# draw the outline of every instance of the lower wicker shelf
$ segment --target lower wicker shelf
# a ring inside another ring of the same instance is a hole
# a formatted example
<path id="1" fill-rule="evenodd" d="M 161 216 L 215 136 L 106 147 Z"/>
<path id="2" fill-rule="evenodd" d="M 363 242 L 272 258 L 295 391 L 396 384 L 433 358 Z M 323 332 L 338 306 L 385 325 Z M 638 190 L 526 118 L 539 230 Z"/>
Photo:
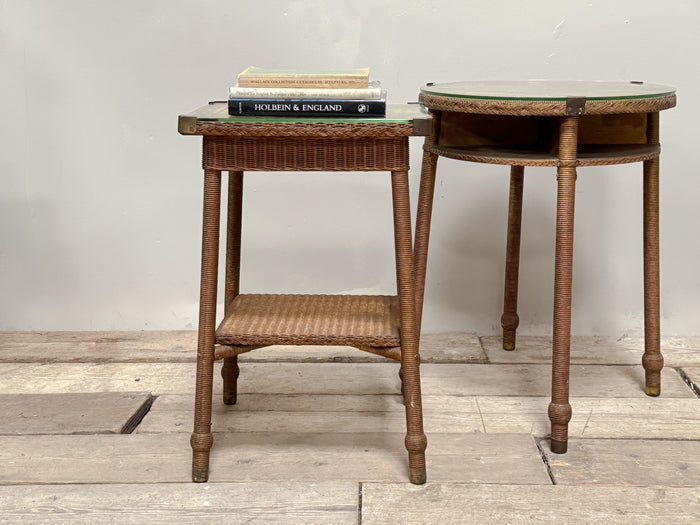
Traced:
<path id="1" fill-rule="evenodd" d="M 216 331 L 216 343 L 220 345 L 242 346 L 293 345 L 344 345 L 357 347 L 386 348 L 400 346 L 400 321 L 398 296 L 362 295 L 311 295 L 243 294 L 237 296 L 227 310 L 227 315 Z"/>
<path id="2" fill-rule="evenodd" d="M 535 149 L 531 147 L 505 146 L 456 146 L 450 147 L 431 145 L 428 150 L 443 157 L 467 161 L 493 164 L 527 166 L 560 166 L 560 160 L 554 152 L 549 152 L 543 149 Z M 660 153 L 660 148 L 657 144 L 605 145 L 583 145 L 578 146 L 576 166 L 592 166 L 621 164 L 646 161 L 658 157 Z"/>

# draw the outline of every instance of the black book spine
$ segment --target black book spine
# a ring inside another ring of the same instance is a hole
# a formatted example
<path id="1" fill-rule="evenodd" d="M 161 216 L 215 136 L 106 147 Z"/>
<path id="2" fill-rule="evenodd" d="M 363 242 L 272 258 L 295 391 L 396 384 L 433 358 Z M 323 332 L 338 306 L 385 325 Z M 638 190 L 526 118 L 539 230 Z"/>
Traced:
<path id="1" fill-rule="evenodd" d="M 360 100 L 303 100 L 271 99 L 228 99 L 228 114 L 234 116 L 305 117 L 375 117 L 384 116 L 386 112 L 386 99 Z"/>

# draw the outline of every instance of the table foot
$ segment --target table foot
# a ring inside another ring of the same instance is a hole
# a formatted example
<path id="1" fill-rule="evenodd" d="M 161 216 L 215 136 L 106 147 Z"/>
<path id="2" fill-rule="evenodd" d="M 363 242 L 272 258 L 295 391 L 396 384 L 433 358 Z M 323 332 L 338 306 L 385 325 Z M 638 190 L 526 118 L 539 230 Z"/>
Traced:
<path id="1" fill-rule="evenodd" d="M 412 484 L 422 484 L 426 482 L 427 474 L 426 474 L 425 451 L 427 444 L 427 439 L 424 433 L 418 434 L 410 434 L 405 437 L 405 445 L 409 455 L 409 478 Z"/>
<path id="2" fill-rule="evenodd" d="M 645 391 L 647 395 L 656 397 L 660 395 L 661 381 L 661 373 L 664 363 L 663 356 L 659 353 L 645 353 L 642 359 L 642 363 L 645 370 Z"/>
<path id="3" fill-rule="evenodd" d="M 192 433 L 190 441 L 193 450 L 192 471 L 192 478 L 193 482 L 207 482 L 209 473 L 209 458 L 210 452 L 213 442 L 213 437 L 211 433 L 203 434 Z"/>
<path id="4" fill-rule="evenodd" d="M 658 397 L 660 394 L 661 388 L 660 390 L 660 385 L 658 386 L 647 386 L 645 389 L 646 395 L 653 397 Z"/>
<path id="5" fill-rule="evenodd" d="M 425 484 L 427 479 L 426 468 L 410 468 L 409 471 L 409 479 L 412 484 L 416 484 L 418 485 Z"/>
<path id="6" fill-rule="evenodd" d="M 567 452 L 568 445 L 567 441 L 560 441 L 552 439 L 550 442 L 550 449 L 552 453 L 559 454 L 563 454 Z"/>
<path id="7" fill-rule="evenodd" d="M 234 405 L 237 401 L 237 382 L 240 372 L 236 356 L 224 358 L 224 364 L 221 370 L 221 374 L 223 379 L 223 402 L 227 405 Z"/>
<path id="8" fill-rule="evenodd" d="M 203 483 L 208 481 L 209 469 L 208 465 L 203 467 L 197 467 L 193 466 L 192 473 L 192 481 L 196 483 Z"/>
<path id="9" fill-rule="evenodd" d="M 515 349 L 516 343 L 516 330 L 519 324 L 519 318 L 517 314 L 511 313 L 504 313 L 501 318 L 501 325 L 503 330 L 502 335 L 502 346 L 504 350 L 511 351 Z"/>
<path id="10" fill-rule="evenodd" d="M 568 424 L 572 416 L 572 409 L 570 403 L 556 403 L 552 402 L 549 406 L 548 411 L 548 415 L 551 422 L 551 441 L 550 448 L 553 453 L 562 454 L 567 451 L 568 433 Z"/>

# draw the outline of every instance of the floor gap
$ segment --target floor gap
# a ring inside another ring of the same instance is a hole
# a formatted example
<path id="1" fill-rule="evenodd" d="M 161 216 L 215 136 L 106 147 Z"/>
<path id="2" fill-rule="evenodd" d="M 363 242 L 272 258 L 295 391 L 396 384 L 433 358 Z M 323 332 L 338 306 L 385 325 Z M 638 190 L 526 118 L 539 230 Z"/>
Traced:
<path id="1" fill-rule="evenodd" d="M 492 364 L 491 361 L 490 357 L 486 349 L 485 345 L 483 341 L 484 336 L 477 336 L 477 339 L 479 343 L 482 354 L 484 357 L 480 360 L 476 362 L 479 364 Z"/>
<path id="2" fill-rule="evenodd" d="M 143 403 L 126 422 L 120 430 L 118 434 L 131 434 L 139 425 L 147 414 L 149 413 L 152 406 L 157 397 L 149 394 L 148 398 Z"/>
<path id="3" fill-rule="evenodd" d="M 358 498 L 358 525 L 362 525 L 362 503 L 363 483 L 361 482 L 357 485 L 359 485 Z"/>
<path id="4" fill-rule="evenodd" d="M 548 458 L 542 444 L 543 440 L 536 439 L 535 441 L 543 462 L 545 466 L 549 477 L 553 485 L 557 485 L 557 483 Z"/>
<path id="5" fill-rule="evenodd" d="M 689 387 L 697 397 L 700 397 L 700 386 L 695 384 L 683 369 L 676 369 L 682 379 Z"/>

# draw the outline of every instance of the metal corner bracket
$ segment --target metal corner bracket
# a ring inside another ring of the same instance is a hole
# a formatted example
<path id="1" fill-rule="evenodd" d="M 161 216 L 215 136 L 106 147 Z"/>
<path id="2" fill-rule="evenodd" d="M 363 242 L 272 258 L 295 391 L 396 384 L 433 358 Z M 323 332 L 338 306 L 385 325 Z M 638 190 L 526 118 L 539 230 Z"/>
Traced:
<path id="1" fill-rule="evenodd" d="M 570 115 L 574 116 L 577 115 L 581 115 L 585 113 L 586 97 L 568 97 L 566 100 L 566 115 Z"/>
<path id="2" fill-rule="evenodd" d="M 187 135 L 195 134 L 196 132 L 197 117 L 189 115 L 180 115 L 178 118 L 178 131 L 180 134 Z"/>

